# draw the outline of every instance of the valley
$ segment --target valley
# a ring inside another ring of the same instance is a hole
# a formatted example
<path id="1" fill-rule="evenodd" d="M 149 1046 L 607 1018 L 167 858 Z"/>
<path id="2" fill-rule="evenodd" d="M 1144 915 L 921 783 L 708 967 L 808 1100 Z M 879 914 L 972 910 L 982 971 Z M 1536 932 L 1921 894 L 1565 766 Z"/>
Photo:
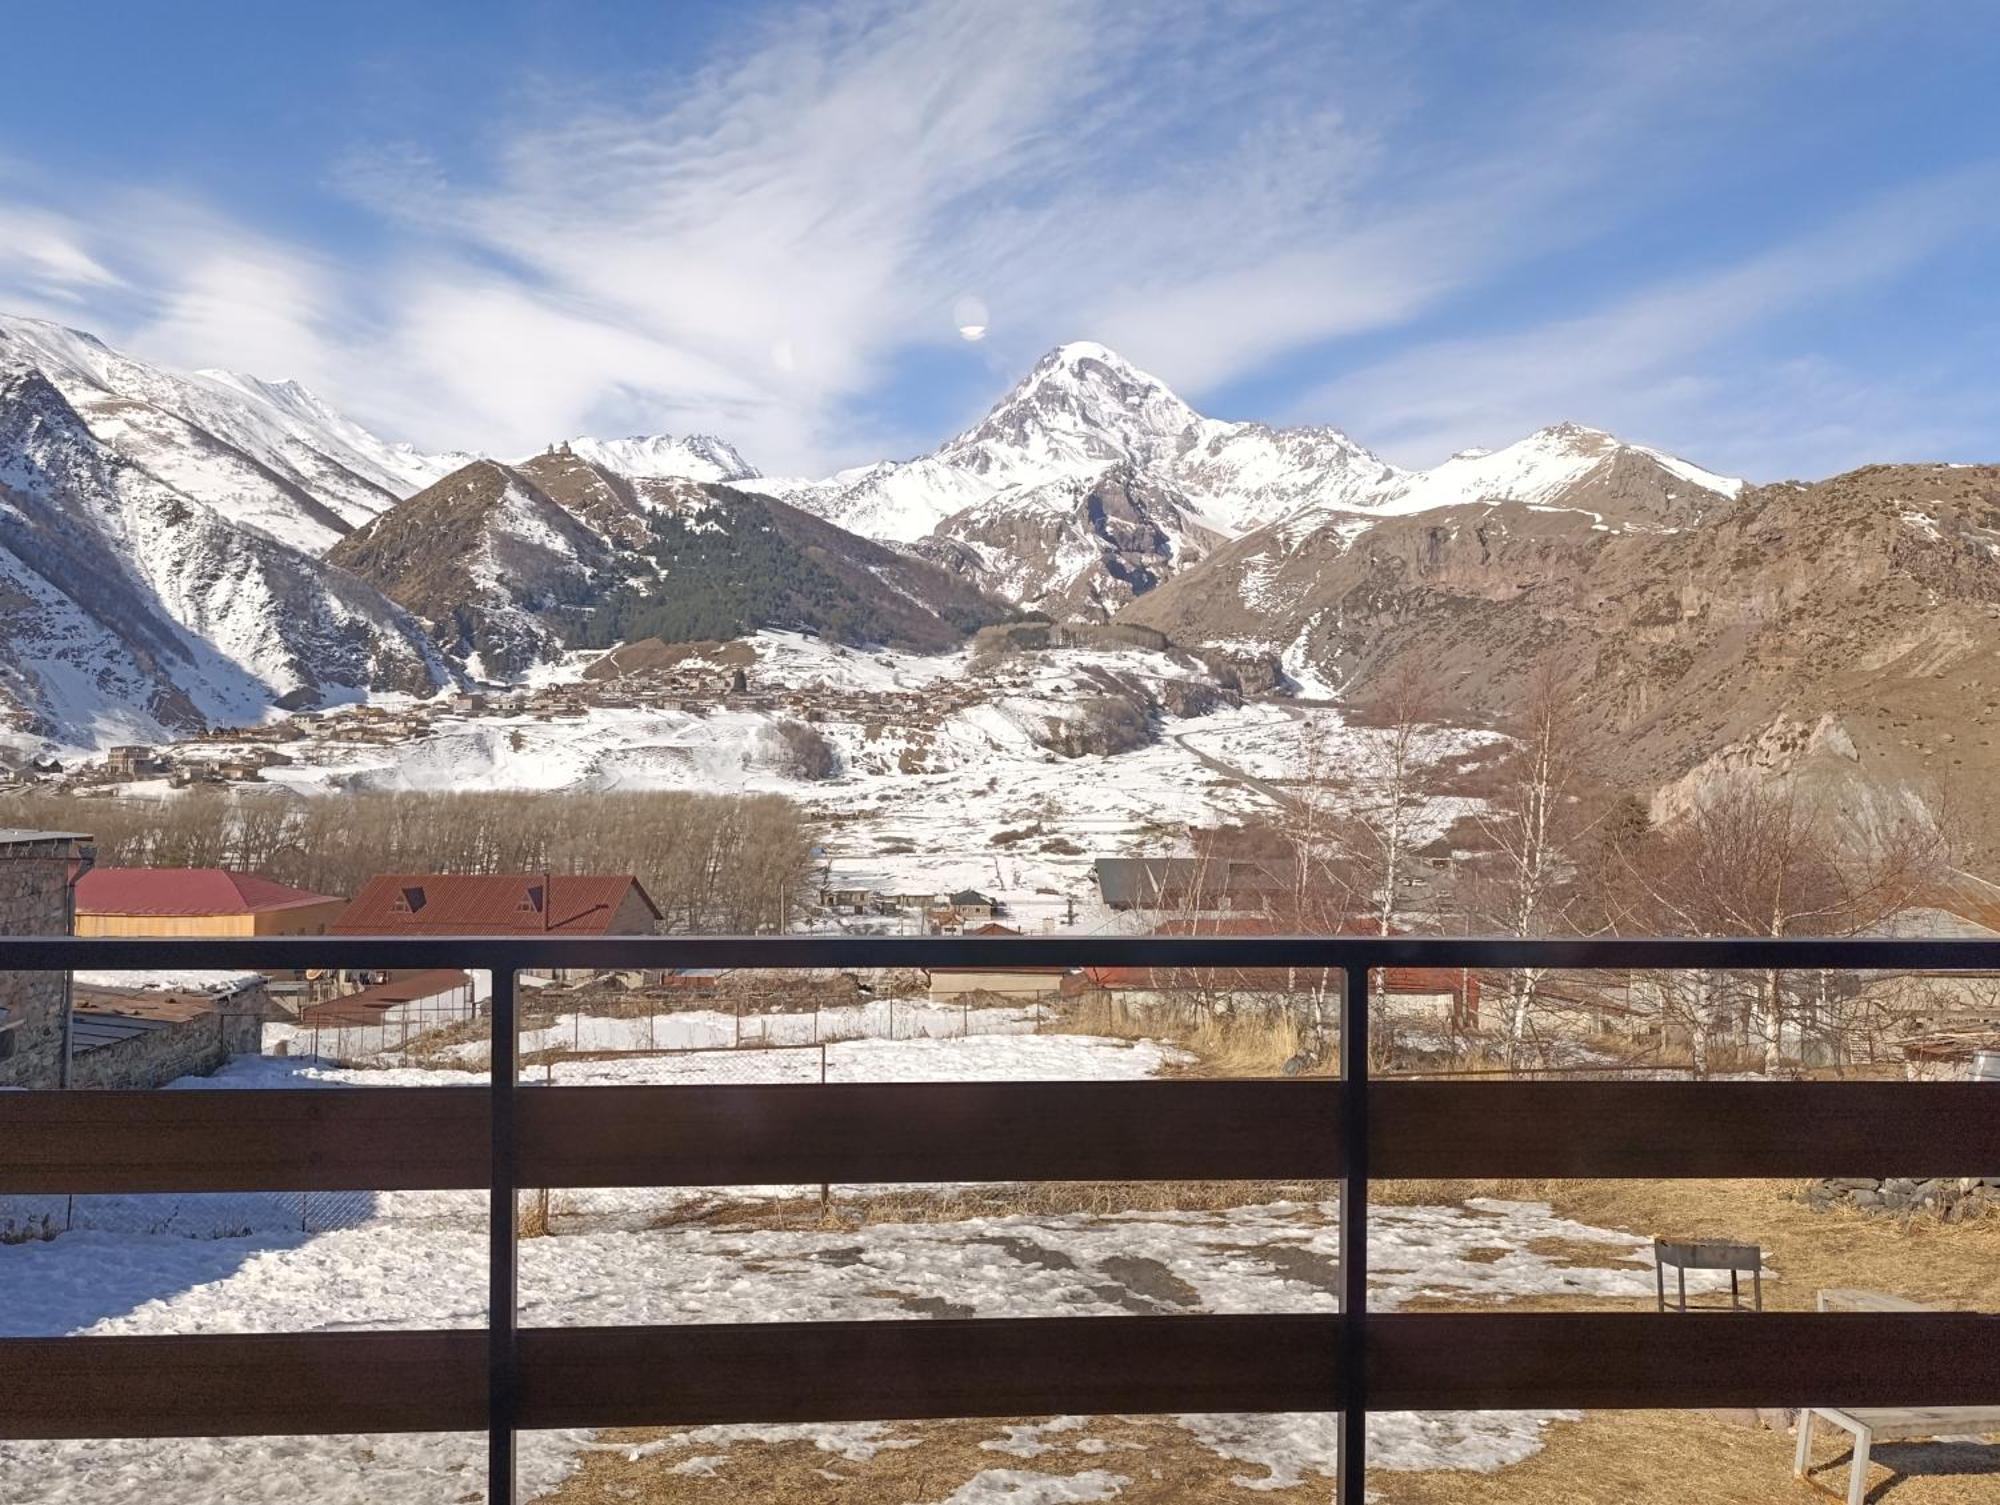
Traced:
<path id="1" fill-rule="evenodd" d="M 1755 486 L 1572 422 L 1417 472 L 1393 467 L 1338 430 L 1213 420 L 1101 345 L 1076 341 L 1048 353 L 983 419 L 927 455 L 810 480 L 765 476 L 722 438 L 567 439 L 523 460 L 426 454 L 379 440 L 300 387 L 226 373 L 170 374 L 54 324 L 0 319 L 0 779 L 35 780 L 35 762 L 88 762 L 112 745 L 230 747 L 230 727 L 262 739 L 294 715 L 310 746 L 261 782 L 296 789 L 760 787 L 800 798 L 854 864 L 927 853 L 950 878 L 1014 891 L 1041 918 L 1070 911 L 1083 852 L 1154 850 L 1280 802 L 1217 750 L 1266 743 L 1299 718 L 1336 720 L 1413 666 L 1430 679 L 1431 721 L 1475 736 L 1506 723 L 1553 658 L 1574 700 L 1596 775 L 1666 818 L 1743 771 L 1888 820 L 1950 804 L 1975 866 L 2000 857 L 2000 819 L 1970 792 L 1999 772 L 2000 467 L 1880 465 L 1822 482 Z M 667 707 L 675 681 L 631 666 L 680 661 L 706 642 L 750 656 L 753 689 Z M 823 769 L 798 779 L 777 766 L 813 741 Z M 406 728 L 387 744 L 357 734 L 379 718 Z M 1109 626 L 1087 652 L 1062 645 Z"/>

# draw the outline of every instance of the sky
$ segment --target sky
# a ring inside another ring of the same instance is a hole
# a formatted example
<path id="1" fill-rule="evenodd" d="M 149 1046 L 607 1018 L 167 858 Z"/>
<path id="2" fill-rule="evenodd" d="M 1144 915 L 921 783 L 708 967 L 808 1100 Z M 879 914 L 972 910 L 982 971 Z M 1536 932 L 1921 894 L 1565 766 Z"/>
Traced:
<path id="1" fill-rule="evenodd" d="M 308 5 L 123 3 L 9 8 L 0 122 L 0 310 L 62 320 L 148 360 L 300 380 L 381 433 L 432 448 L 524 455 L 568 434 L 716 432 L 770 474 L 807 474 L 926 450 L 972 422 L 1053 344 L 1101 340 L 1216 417 L 1335 425 L 1398 464 L 1424 465 L 1564 419 L 1592 424 L 1753 480 L 1817 476 L 1878 460 L 2000 461 L 2000 7 L 1975 0 L 1569 4 L 1554 0 L 1054 0 L 673 4 L 575 0 Z"/>

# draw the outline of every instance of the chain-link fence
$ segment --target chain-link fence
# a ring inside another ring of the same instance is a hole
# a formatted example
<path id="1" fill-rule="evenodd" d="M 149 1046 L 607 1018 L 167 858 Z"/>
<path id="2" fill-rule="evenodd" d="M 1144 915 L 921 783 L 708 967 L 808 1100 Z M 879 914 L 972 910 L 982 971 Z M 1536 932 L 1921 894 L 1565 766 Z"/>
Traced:
<path id="1" fill-rule="evenodd" d="M 0 1198 L 0 1244 L 28 1243 L 74 1232 L 199 1239 L 278 1238 L 360 1226 L 378 1216 L 378 1194 L 364 1191 L 332 1192 L 193 1192 L 169 1194 L 8 1195 Z"/>

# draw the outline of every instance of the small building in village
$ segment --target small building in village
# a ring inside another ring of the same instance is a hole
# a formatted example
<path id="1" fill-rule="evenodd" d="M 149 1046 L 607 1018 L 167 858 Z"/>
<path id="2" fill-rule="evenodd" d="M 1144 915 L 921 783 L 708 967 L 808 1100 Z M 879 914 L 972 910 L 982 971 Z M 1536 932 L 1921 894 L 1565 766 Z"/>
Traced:
<path id="1" fill-rule="evenodd" d="M 74 1087 L 140 1089 L 159 1087 L 178 1078 L 212 1073 L 235 1055 L 259 1052 L 262 1027 L 270 1012 L 264 976 L 253 972 L 169 973 L 77 973 L 74 983 L 70 1083 Z"/>
<path id="2" fill-rule="evenodd" d="M 541 873 L 495 874 L 388 874 L 370 880 L 330 927 L 333 934 L 373 936 L 571 936 L 650 935 L 658 932 L 663 915 L 637 878 L 631 875 Z M 541 969 L 544 975 L 561 978 L 595 969 Z M 389 980 L 390 974 L 382 971 L 377 980 Z"/>
<path id="3" fill-rule="evenodd" d="M 1058 966 L 931 969 L 926 974 L 928 995 L 937 1002 L 964 1003 L 975 994 L 1013 1000 L 1030 1000 L 1054 997 L 1062 992 L 1071 969 Z"/>
<path id="4" fill-rule="evenodd" d="M 297 1039 L 307 1052 L 330 1059 L 346 1060 L 407 1047 L 411 1041 L 432 1032 L 475 1019 L 480 1011 L 479 993 L 470 974 L 458 969 L 433 969 L 406 973 L 355 992 L 306 1006 L 299 1014 Z"/>
<path id="5" fill-rule="evenodd" d="M 1258 912 L 1280 907 L 1297 886 L 1295 869 L 1284 859 L 1215 857 L 1100 857 L 1093 862 L 1093 878 L 1101 901 L 1111 910 L 1177 913 Z"/>
<path id="6" fill-rule="evenodd" d="M 220 868 L 97 867 L 82 876 L 76 891 L 76 935 L 112 937 L 239 937 L 325 934 L 347 905 L 343 899 L 287 886 L 259 874 Z"/>
<path id="7" fill-rule="evenodd" d="M 329 929 L 336 935 L 644 935 L 656 933 L 663 914 L 633 875 L 543 873 L 499 874 L 386 874 L 371 879 L 337 917 Z"/>

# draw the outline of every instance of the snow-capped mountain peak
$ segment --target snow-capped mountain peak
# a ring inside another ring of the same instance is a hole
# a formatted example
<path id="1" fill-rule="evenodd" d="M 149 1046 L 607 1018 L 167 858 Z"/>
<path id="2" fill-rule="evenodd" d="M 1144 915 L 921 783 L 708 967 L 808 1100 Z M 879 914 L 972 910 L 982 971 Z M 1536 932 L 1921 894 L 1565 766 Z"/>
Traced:
<path id="1" fill-rule="evenodd" d="M 724 483 L 755 479 L 761 474 L 728 442 L 714 435 L 697 433 L 679 437 L 668 435 L 643 435 L 609 439 L 580 436 L 566 441 L 564 448 L 578 458 L 628 476 Z"/>
<path id="2" fill-rule="evenodd" d="M 863 467 L 818 483 L 785 484 L 779 494 L 855 532 L 909 543 L 946 527 L 953 516 L 977 507 L 987 528 L 997 508 L 1047 509 L 1053 498 L 1071 494 L 1057 482 L 1097 483 L 1115 468 L 1129 469 L 1153 496 L 1172 500 L 1174 511 L 1200 520 L 1204 534 L 1226 536 L 1249 531 L 1306 504 L 1350 503 L 1399 474 L 1336 429 L 1315 427 L 1287 429 L 1206 418 L 1162 381 L 1096 341 L 1072 341 L 1049 350 L 980 420 L 929 455 L 902 464 Z"/>
<path id="3" fill-rule="evenodd" d="M 978 473 L 1002 475 L 1015 482 L 1031 479 L 1044 482 L 1060 475 L 1088 475 L 1122 459 L 1145 463 L 1170 458 L 1183 435 L 1202 421 L 1200 415 L 1160 381 L 1096 342 L 1076 341 L 1050 350 L 978 425 L 948 442 L 938 453 Z"/>
<path id="4" fill-rule="evenodd" d="M 104 444 L 190 497 L 216 508 L 223 516 L 311 553 L 321 552 L 348 531 L 456 467 L 457 461 L 385 442 L 294 381 L 275 382 L 224 370 L 177 373 L 125 355 L 89 333 L 39 319 L 0 315 L 0 350 L 39 369 Z"/>

